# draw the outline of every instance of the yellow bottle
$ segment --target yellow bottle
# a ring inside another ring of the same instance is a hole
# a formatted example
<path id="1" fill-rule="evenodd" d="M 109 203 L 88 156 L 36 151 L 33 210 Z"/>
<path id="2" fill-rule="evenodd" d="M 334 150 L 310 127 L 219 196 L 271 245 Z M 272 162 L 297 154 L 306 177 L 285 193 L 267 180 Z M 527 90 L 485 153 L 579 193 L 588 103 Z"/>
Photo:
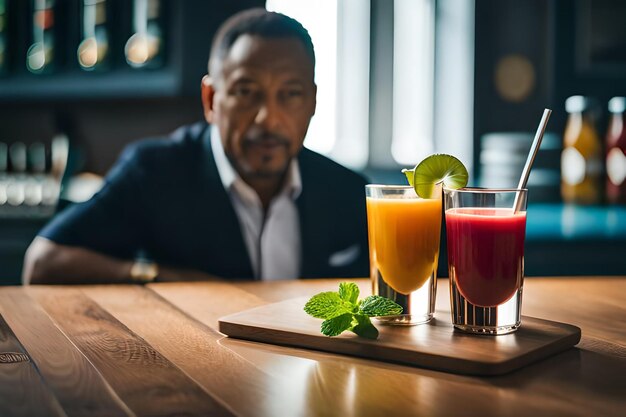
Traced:
<path id="1" fill-rule="evenodd" d="M 572 96 L 567 99 L 565 105 L 568 117 L 564 134 L 563 150 L 561 158 L 561 193 L 564 202 L 580 204 L 600 204 L 602 196 L 602 149 L 601 142 L 595 127 L 595 121 L 590 107 L 591 103 L 588 98 L 581 96 Z"/>

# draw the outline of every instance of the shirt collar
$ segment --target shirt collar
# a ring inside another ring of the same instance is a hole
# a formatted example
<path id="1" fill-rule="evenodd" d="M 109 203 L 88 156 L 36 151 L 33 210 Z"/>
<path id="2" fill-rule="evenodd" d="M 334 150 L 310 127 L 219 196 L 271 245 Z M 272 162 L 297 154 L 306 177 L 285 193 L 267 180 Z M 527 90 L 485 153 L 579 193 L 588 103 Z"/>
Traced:
<path id="1" fill-rule="evenodd" d="M 211 142 L 211 146 L 220 179 L 223 185 L 226 190 L 237 189 L 248 189 L 252 191 L 248 185 L 241 178 L 235 170 L 225 153 L 221 140 L 219 130 L 216 125 L 211 125 L 210 130 Z M 281 194 L 285 193 L 294 200 L 302 193 L 302 181 L 298 162 L 296 158 L 293 158 L 289 166 L 285 182 Z"/>

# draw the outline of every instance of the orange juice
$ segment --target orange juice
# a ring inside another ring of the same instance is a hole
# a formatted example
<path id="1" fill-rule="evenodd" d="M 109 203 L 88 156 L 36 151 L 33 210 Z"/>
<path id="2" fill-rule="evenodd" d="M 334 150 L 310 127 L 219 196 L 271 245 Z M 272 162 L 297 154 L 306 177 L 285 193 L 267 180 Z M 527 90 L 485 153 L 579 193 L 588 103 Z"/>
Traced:
<path id="1" fill-rule="evenodd" d="M 379 271 L 386 284 L 401 294 L 408 294 L 422 287 L 429 279 L 437 267 L 439 252 L 442 204 L 441 199 L 399 198 L 378 199 L 367 197 L 367 204 L 370 259 L 373 277 Z"/>

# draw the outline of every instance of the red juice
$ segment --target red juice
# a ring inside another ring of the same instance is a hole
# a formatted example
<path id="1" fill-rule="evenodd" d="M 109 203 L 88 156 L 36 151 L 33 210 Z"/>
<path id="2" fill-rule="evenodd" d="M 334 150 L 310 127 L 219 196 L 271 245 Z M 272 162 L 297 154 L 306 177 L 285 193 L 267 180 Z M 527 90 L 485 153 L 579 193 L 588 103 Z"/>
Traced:
<path id="1" fill-rule="evenodd" d="M 472 304 L 483 307 L 491 307 L 499 305 L 509 300 L 521 286 L 523 277 L 523 263 L 526 217 L 526 212 L 513 213 L 512 209 L 496 208 L 456 208 L 445 211 L 450 278 L 456 280 L 456 285 L 463 296 Z"/>

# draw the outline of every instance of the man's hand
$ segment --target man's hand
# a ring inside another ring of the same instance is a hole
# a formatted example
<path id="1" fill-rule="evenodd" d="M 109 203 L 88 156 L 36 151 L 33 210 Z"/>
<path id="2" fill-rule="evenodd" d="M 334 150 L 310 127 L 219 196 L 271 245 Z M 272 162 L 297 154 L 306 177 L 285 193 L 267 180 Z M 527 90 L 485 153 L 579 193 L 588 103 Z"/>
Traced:
<path id="1" fill-rule="evenodd" d="M 116 258 L 83 248 L 58 244 L 42 237 L 36 237 L 26 252 L 22 278 L 24 284 L 90 284 L 113 283 L 138 283 L 132 279 L 131 270 L 135 260 L 124 260 Z M 156 282 L 199 281 L 211 281 L 220 280 L 220 278 L 195 270 L 181 269 L 164 266 L 159 266 L 159 271 Z"/>
<path id="2" fill-rule="evenodd" d="M 88 249 L 58 244 L 42 237 L 36 237 L 26 252 L 22 276 L 23 284 L 84 284 L 107 283 L 123 283 L 130 282 L 130 269 L 133 261 L 114 258 Z"/>

